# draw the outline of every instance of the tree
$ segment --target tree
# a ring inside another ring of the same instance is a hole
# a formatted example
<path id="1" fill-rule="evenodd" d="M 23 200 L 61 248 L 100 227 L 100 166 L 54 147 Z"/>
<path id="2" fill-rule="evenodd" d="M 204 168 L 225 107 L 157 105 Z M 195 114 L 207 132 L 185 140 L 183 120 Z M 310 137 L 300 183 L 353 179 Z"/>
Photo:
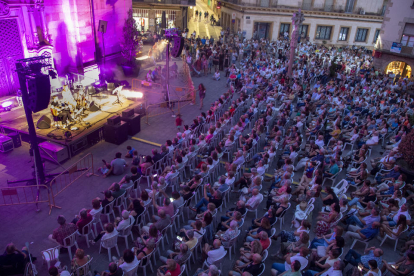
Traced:
<path id="1" fill-rule="evenodd" d="M 136 23 L 133 17 L 133 10 L 129 9 L 127 18 L 124 25 L 123 30 L 123 43 L 121 43 L 121 50 L 122 56 L 126 59 L 128 64 L 131 65 L 135 64 L 136 55 L 139 51 L 139 44 L 140 40 L 138 28 Z"/>
<path id="2" fill-rule="evenodd" d="M 407 163 L 409 169 L 413 170 L 414 168 L 414 130 L 411 130 L 410 132 L 403 137 L 398 147 L 399 151 L 402 155 L 403 160 Z"/>

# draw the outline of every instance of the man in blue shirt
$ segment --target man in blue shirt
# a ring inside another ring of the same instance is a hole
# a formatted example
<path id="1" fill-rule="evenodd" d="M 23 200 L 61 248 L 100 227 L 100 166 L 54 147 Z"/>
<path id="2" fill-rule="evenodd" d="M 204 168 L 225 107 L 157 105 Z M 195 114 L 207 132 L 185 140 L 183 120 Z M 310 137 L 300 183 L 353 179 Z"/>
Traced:
<path id="1" fill-rule="evenodd" d="M 378 235 L 379 231 L 380 223 L 379 221 L 374 221 L 371 225 L 367 225 L 366 227 L 361 229 L 360 227 L 352 225 L 351 226 L 350 224 L 348 229 L 350 230 L 345 233 L 344 238 L 346 240 L 350 239 L 365 240 L 370 240 Z"/>
<path id="2" fill-rule="evenodd" d="M 128 151 L 126 155 L 125 154 L 125 158 L 131 158 L 133 157 L 133 153 L 135 150 L 133 147 L 129 146 L 127 146 L 127 151 Z"/>
<path id="3" fill-rule="evenodd" d="M 359 266 L 357 265 L 362 264 L 365 268 L 369 269 L 368 260 L 373 260 L 377 261 L 378 267 L 382 265 L 382 260 L 383 250 L 379 248 L 371 247 L 364 251 L 365 256 L 360 254 L 355 251 L 355 250 L 351 249 L 349 250 L 344 259 L 345 266 L 349 263 L 354 266 Z"/>

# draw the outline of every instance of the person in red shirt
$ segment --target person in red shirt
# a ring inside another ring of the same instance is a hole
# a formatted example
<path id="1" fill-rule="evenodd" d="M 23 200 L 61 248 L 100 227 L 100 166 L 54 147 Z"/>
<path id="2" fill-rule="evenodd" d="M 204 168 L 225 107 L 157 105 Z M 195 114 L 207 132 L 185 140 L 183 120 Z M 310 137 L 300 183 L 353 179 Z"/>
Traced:
<path id="1" fill-rule="evenodd" d="M 263 250 L 266 250 L 270 245 L 270 240 L 268 235 L 266 231 L 261 231 L 259 234 L 260 240 L 259 240 L 262 246 Z"/>
<path id="2" fill-rule="evenodd" d="M 168 259 L 166 263 L 166 265 L 160 267 L 157 271 L 157 276 L 176 276 L 180 275 L 181 271 L 180 265 L 177 263 L 172 259 Z"/>
<path id="3" fill-rule="evenodd" d="M 181 114 L 177 114 L 176 117 L 176 126 L 178 130 L 179 132 L 182 125 L 183 121 L 181 118 Z"/>
<path id="4" fill-rule="evenodd" d="M 72 222 L 74 225 L 75 223 L 77 227 L 80 234 L 82 231 L 84 227 L 85 226 L 92 221 L 93 217 L 89 214 L 85 208 L 83 209 L 82 209 Z"/>

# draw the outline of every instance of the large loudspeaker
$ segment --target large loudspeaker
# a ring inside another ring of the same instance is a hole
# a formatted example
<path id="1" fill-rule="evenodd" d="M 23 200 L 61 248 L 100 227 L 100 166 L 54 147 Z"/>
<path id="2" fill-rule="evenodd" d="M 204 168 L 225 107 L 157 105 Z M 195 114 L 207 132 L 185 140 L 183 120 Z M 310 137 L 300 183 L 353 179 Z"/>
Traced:
<path id="1" fill-rule="evenodd" d="M 51 124 L 51 122 L 50 118 L 45 115 L 44 115 L 42 116 L 41 116 L 37 122 L 36 126 L 38 127 L 36 128 L 42 129 L 46 129 L 50 128 Z"/>
<path id="2" fill-rule="evenodd" d="M 180 56 L 184 45 L 184 38 L 182 37 L 173 37 L 173 46 L 171 50 L 170 48 L 170 52 L 171 56 L 176 57 L 176 58 Z"/>
<path id="3" fill-rule="evenodd" d="M 99 110 L 99 107 L 95 105 L 94 101 L 93 100 L 90 104 L 89 109 L 89 111 L 94 112 Z"/>
<path id="4" fill-rule="evenodd" d="M 164 29 L 166 28 L 166 14 L 164 10 L 162 13 L 161 28 Z"/>
<path id="5" fill-rule="evenodd" d="M 128 127 L 128 135 L 132 136 L 140 132 L 140 124 L 141 116 L 138 114 L 134 114 L 133 116 L 129 117 L 122 117 L 122 121 L 124 121 L 127 123 Z"/>
<path id="6" fill-rule="evenodd" d="M 14 146 L 14 148 L 17 148 L 21 146 L 22 144 L 20 136 L 20 134 L 16 132 L 15 133 L 11 133 L 7 135 L 11 138 L 12 138 Z"/>
<path id="7" fill-rule="evenodd" d="M 116 125 L 112 125 L 104 124 L 104 129 L 103 127 L 104 133 L 104 138 L 106 142 L 112 143 L 118 145 L 122 144 L 123 142 L 127 141 L 128 137 L 128 126 L 126 122 L 121 121 L 121 123 Z"/>
<path id="8" fill-rule="evenodd" d="M 117 115 L 115 115 L 107 119 L 107 124 L 110 125 L 116 125 L 120 123 L 121 121 L 121 116 Z"/>
<path id="9" fill-rule="evenodd" d="M 28 107 L 35 113 L 48 107 L 50 101 L 51 89 L 49 75 L 37 74 L 34 79 L 30 79 L 27 81 L 28 99 Z"/>
<path id="10" fill-rule="evenodd" d="M 129 109 L 122 111 L 122 117 L 121 115 L 122 120 L 126 121 L 123 119 L 126 118 L 130 117 L 134 115 L 134 109 Z"/>

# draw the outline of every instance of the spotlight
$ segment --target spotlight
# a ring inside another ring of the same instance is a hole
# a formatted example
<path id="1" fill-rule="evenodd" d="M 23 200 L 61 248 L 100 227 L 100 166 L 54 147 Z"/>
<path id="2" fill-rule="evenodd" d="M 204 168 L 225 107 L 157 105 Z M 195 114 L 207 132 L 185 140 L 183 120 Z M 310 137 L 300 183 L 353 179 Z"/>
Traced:
<path id="1" fill-rule="evenodd" d="M 141 92 L 126 90 L 122 90 L 121 93 L 125 98 L 136 98 L 138 99 L 143 98 L 143 93 Z"/>
<path id="2" fill-rule="evenodd" d="M 11 101 L 6 101 L 1 104 L 1 105 L 5 111 L 11 111 L 12 106 L 13 102 Z"/>
<path id="3" fill-rule="evenodd" d="M 56 79 L 57 75 L 57 73 L 55 71 L 51 70 L 49 70 L 49 77 L 50 75 L 52 79 Z"/>

